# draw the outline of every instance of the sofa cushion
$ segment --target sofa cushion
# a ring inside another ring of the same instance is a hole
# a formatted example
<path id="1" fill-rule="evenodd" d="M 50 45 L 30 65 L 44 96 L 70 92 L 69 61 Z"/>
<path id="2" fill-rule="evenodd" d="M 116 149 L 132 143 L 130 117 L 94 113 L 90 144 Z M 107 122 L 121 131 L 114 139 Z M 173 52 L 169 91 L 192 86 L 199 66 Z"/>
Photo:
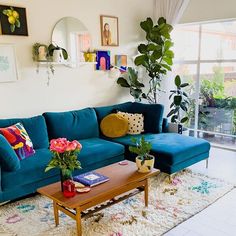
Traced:
<path id="1" fill-rule="evenodd" d="M 120 144 L 97 138 L 89 138 L 91 139 L 87 139 L 79 140 L 83 147 L 79 155 L 79 160 L 81 163 L 82 168 L 86 166 L 90 165 L 107 160 L 120 155 L 124 154 L 124 146 Z"/>
<path id="2" fill-rule="evenodd" d="M 0 128 L 0 132 L 7 140 L 10 144 L 12 148 L 13 148 L 17 155 L 19 160 L 22 160 L 33 155 L 35 152 L 34 148 L 33 150 L 33 145 L 31 140 L 27 132 L 24 127 L 21 123 L 17 123 L 17 124 L 4 128 Z"/>
<path id="3" fill-rule="evenodd" d="M 209 152 L 210 146 L 209 142 L 205 141 L 205 140 L 173 133 L 162 133 L 160 134 L 153 134 L 135 135 L 136 138 L 141 138 L 143 135 L 145 138 L 145 140 L 151 142 L 152 146 L 151 154 L 154 154 L 157 159 L 160 159 L 160 162 L 164 162 L 169 165 L 174 165 L 180 163 L 200 154 L 204 153 Z M 132 136 L 128 135 L 120 138 L 113 139 L 113 141 L 123 144 L 127 146 L 134 145 L 131 141 Z"/>
<path id="4" fill-rule="evenodd" d="M 46 166 L 51 158 L 51 152 L 47 149 L 37 149 L 34 155 L 29 158 L 25 159 L 20 162 L 21 166 L 22 167 L 18 170 L 13 172 L 2 172 L 2 189 L 4 190 L 12 188 L 14 188 L 14 186 L 22 186 L 27 184 L 34 183 L 43 179 L 59 174 L 59 170 L 55 169 L 49 170 L 51 171 L 45 172 L 45 170 Z"/>
<path id="5" fill-rule="evenodd" d="M 15 152 L 12 148 L 9 143 L 2 134 L 1 136 L 0 134 L 0 166 L 3 170 L 8 171 L 15 171 L 19 169 L 20 167 L 20 162 Z"/>
<path id="6" fill-rule="evenodd" d="M 101 120 L 106 116 L 112 113 L 116 113 L 117 111 L 128 112 L 130 111 L 132 104 L 132 102 L 125 102 L 127 103 L 123 103 L 109 106 L 97 107 L 94 108 L 96 112 L 99 124 L 100 124 Z"/>
<path id="7" fill-rule="evenodd" d="M 129 102 L 125 103 L 110 106 L 100 107 L 94 108 L 97 114 L 98 119 L 99 123 L 100 123 L 103 118 L 109 114 L 118 111 L 126 112 L 131 113 L 136 113 L 143 114 L 144 116 L 144 129 L 145 133 L 161 133 L 162 131 L 163 118 L 164 106 L 160 104 L 146 104 L 134 102 L 135 103 Z"/>
<path id="8" fill-rule="evenodd" d="M 40 115 L 41 116 L 37 116 L 29 118 L 24 118 L 4 119 L 0 119 L 0 128 L 4 128 L 15 124 L 20 122 L 21 123 L 22 123 L 28 134 L 33 143 L 34 148 L 37 149 L 44 148 L 48 148 L 49 144 L 47 129 L 46 124 L 44 117 Z"/>
<path id="9" fill-rule="evenodd" d="M 89 138 L 98 137 L 99 133 L 97 118 L 94 109 L 90 108 L 85 109 L 65 112 L 48 112 L 43 114 L 46 120 L 48 131 L 49 137 L 50 139 L 61 138 L 61 137 L 66 138 L 71 141 L 72 140 L 86 139 Z"/>
<path id="10" fill-rule="evenodd" d="M 140 113 L 144 115 L 144 129 L 145 133 L 161 133 L 162 131 L 163 118 L 164 106 L 160 104 L 146 104 L 134 102 L 132 105 L 130 112 L 135 113 Z"/>

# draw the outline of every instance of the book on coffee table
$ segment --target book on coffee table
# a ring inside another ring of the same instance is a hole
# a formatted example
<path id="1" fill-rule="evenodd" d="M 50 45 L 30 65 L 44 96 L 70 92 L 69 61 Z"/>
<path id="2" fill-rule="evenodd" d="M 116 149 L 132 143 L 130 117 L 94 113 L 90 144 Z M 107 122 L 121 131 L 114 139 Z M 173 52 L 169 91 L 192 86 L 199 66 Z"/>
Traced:
<path id="1" fill-rule="evenodd" d="M 85 185 L 92 187 L 97 185 L 108 181 L 109 179 L 108 177 L 93 171 L 92 171 L 90 172 L 89 172 L 75 176 L 73 178 L 74 181 L 79 182 Z"/>

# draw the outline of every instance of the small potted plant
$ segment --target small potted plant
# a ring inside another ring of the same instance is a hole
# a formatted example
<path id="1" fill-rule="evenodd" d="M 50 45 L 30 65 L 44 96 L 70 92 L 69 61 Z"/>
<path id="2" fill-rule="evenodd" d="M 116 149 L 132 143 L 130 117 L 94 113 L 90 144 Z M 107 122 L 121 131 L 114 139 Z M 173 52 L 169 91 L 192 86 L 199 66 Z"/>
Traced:
<path id="1" fill-rule="evenodd" d="M 138 73 L 134 68 L 128 67 L 128 71 L 127 72 L 123 74 L 123 76 L 118 78 L 117 83 L 118 84 L 122 87 L 129 88 L 131 96 L 133 96 L 136 102 L 140 102 L 143 93 L 142 89 L 144 86 L 144 84 L 139 81 L 138 77 Z"/>
<path id="2" fill-rule="evenodd" d="M 168 99 L 172 99 L 172 104 L 171 102 L 170 109 L 171 109 L 167 116 L 167 117 L 171 117 L 171 122 L 169 125 L 169 129 L 178 133 L 185 133 L 188 131 L 187 128 L 183 127 L 183 124 L 185 124 L 188 122 L 189 118 L 187 114 L 188 114 L 188 110 L 190 102 L 189 99 L 188 95 L 184 90 L 183 92 L 183 88 L 185 88 L 190 85 L 187 83 L 182 83 L 179 75 L 178 74 L 175 78 L 175 83 L 176 89 L 170 91 L 171 93 Z"/>
<path id="3" fill-rule="evenodd" d="M 63 48 L 58 46 L 59 45 L 50 44 L 48 47 L 48 52 L 50 57 L 52 58 L 53 62 L 57 62 L 59 63 L 63 62 L 68 59 L 68 54 L 66 50 L 66 49 Z"/>
<path id="4" fill-rule="evenodd" d="M 151 150 L 152 146 L 150 142 L 145 141 L 145 139 L 142 135 L 142 137 L 139 141 L 137 138 L 133 138 L 131 139 L 132 141 L 136 146 L 129 146 L 129 151 L 138 155 L 136 158 L 136 163 L 138 170 L 138 172 L 142 173 L 146 173 L 150 172 L 154 165 L 155 158 L 154 156 L 149 154 Z"/>
<path id="5" fill-rule="evenodd" d="M 44 44 L 39 43 L 35 43 L 32 48 L 32 50 L 33 60 L 38 62 L 43 61 L 47 61 L 48 59 L 48 46 Z"/>
<path id="6" fill-rule="evenodd" d="M 81 169 L 81 165 L 79 161 L 78 160 L 78 153 L 79 155 L 81 148 L 82 150 L 82 145 L 77 141 L 75 140 L 70 142 L 65 138 L 57 138 L 59 139 L 54 139 L 50 141 L 50 151 L 52 152 L 53 156 L 46 168 L 45 171 L 46 172 L 54 168 L 56 168 L 60 169 L 61 179 L 61 188 L 63 192 L 63 183 L 68 180 L 72 179 L 72 172 L 76 169 Z"/>
<path id="7" fill-rule="evenodd" d="M 88 51 L 83 52 L 85 62 L 96 62 L 96 52 L 94 50 L 90 49 L 86 50 Z"/>

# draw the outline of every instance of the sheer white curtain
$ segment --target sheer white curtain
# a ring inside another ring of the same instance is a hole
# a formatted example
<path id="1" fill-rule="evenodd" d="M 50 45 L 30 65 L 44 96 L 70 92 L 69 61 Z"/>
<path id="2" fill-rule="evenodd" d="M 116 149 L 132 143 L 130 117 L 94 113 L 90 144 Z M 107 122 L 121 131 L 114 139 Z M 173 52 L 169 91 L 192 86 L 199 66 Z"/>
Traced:
<path id="1" fill-rule="evenodd" d="M 174 25 L 178 23 L 184 12 L 190 0 L 154 0 L 154 17 L 156 21 L 159 17 L 162 17 L 166 18 L 168 24 Z"/>
<path id="2" fill-rule="evenodd" d="M 168 21 L 166 22 L 170 24 L 173 26 L 177 24 L 182 16 L 190 0 L 154 0 L 154 13 L 153 11 L 154 17 L 154 22 L 155 20 L 156 22 L 159 17 L 163 17 Z M 170 71 L 165 78 L 163 78 L 162 84 L 161 86 L 165 93 L 161 93 L 159 99 L 159 103 L 163 104 L 165 107 L 164 115 L 168 115 L 167 114 L 169 110 L 170 102 L 168 98 L 169 96 L 169 92 L 174 86 L 174 80 L 175 74 L 171 72 Z"/>

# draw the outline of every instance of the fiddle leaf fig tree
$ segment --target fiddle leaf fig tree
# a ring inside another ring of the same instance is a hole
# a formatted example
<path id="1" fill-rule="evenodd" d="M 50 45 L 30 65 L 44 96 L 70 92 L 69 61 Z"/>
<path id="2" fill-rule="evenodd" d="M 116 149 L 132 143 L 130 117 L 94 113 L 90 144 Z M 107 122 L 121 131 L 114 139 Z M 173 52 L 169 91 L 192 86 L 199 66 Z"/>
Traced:
<path id="1" fill-rule="evenodd" d="M 141 28 L 145 31 L 147 43 L 143 43 L 138 46 L 138 50 L 141 55 L 137 56 L 135 59 L 135 66 L 143 66 L 146 70 L 150 78 L 149 83 L 149 88 L 148 93 L 141 95 L 151 103 L 157 103 L 157 98 L 158 100 L 157 94 L 161 89 L 161 82 L 164 74 L 166 76 L 167 71 L 171 71 L 171 67 L 173 63 L 174 52 L 170 49 L 173 45 L 170 34 L 173 28 L 171 25 L 166 23 L 166 18 L 160 17 L 156 25 L 154 25 L 152 18 L 148 18 L 144 21 L 140 23 Z"/>
<path id="2" fill-rule="evenodd" d="M 134 68 L 128 67 L 128 71 L 123 76 L 118 78 L 117 83 L 118 84 L 122 87 L 125 87 L 130 89 L 130 93 L 134 98 L 136 101 L 140 101 L 141 99 L 141 95 L 143 94 L 142 89 L 144 86 L 144 84 L 139 81 L 138 77 L 138 73 Z"/>
<path id="3" fill-rule="evenodd" d="M 188 115 L 187 114 L 190 102 L 189 99 L 188 95 L 184 90 L 183 92 L 183 88 L 185 88 L 190 85 L 187 83 L 182 83 L 179 75 L 178 74 L 175 78 L 175 83 L 176 89 L 170 91 L 171 93 L 169 97 L 169 99 L 172 99 L 172 104 L 171 102 L 170 109 L 171 109 L 167 116 L 167 117 L 171 117 L 171 122 L 174 123 L 182 124 L 187 122 L 189 119 Z"/>

